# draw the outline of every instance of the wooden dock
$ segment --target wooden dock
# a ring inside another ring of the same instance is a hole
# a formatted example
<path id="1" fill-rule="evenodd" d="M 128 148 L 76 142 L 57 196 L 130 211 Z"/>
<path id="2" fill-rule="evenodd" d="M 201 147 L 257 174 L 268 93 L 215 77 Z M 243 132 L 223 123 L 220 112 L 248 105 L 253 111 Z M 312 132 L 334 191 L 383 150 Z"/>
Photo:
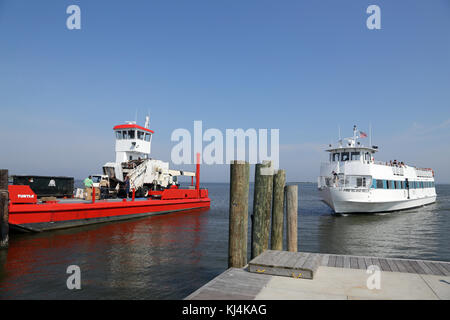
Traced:
<path id="1" fill-rule="evenodd" d="M 215 300 L 290 299 L 446 299 L 450 299 L 450 262 L 385 258 L 299 252 L 289 252 L 268 250 L 254 259 L 244 268 L 230 268 L 220 275 L 187 297 L 188 300 Z M 368 288 L 367 281 L 374 274 L 367 271 L 369 266 L 375 266 L 379 268 L 380 282 L 379 288 Z"/>

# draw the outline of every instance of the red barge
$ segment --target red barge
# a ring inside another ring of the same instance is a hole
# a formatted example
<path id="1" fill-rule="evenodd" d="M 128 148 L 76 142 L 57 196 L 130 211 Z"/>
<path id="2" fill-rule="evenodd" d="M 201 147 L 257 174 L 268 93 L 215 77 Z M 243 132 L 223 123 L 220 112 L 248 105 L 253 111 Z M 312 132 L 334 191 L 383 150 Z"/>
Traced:
<path id="1" fill-rule="evenodd" d="M 72 199 L 63 199 L 48 201 L 38 201 L 37 196 L 29 185 L 8 185 L 10 199 L 9 208 L 9 225 L 14 229 L 27 232 L 37 232 L 81 226 L 91 224 L 128 219 L 160 214 L 198 209 L 206 209 L 210 207 L 210 200 L 207 189 L 200 189 L 200 173 L 199 154 L 197 154 L 196 173 L 168 169 L 168 163 L 149 158 L 151 136 L 154 132 L 148 129 L 148 118 L 144 127 L 131 123 L 114 127 L 116 135 L 116 162 L 106 164 L 103 168 L 104 173 L 109 177 L 111 184 L 108 188 L 122 191 L 127 183 L 131 194 L 131 198 L 117 199 L 109 199 L 97 200 L 94 187 L 92 200 Z M 179 187 L 177 176 L 191 176 L 191 186 L 185 189 Z M 194 187 L 194 176 L 196 181 Z"/>

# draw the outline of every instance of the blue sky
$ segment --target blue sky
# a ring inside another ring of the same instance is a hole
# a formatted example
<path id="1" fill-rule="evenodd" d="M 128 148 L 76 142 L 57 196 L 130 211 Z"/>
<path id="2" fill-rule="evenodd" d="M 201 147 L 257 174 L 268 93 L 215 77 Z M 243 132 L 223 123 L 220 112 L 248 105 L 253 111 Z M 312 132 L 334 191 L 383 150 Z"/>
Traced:
<path id="1" fill-rule="evenodd" d="M 140 123 L 147 111 L 151 111 L 151 127 L 156 133 L 153 139 L 153 157 L 168 161 L 174 142 L 169 141 L 172 131 L 177 128 L 193 129 L 193 120 L 202 120 L 204 128 L 280 128 L 280 166 L 286 169 L 290 181 L 316 181 L 326 145 L 336 139 L 339 125 L 344 136 L 350 135 L 354 123 L 367 133 L 370 122 L 373 127 L 373 143 L 380 146 L 379 160 L 398 159 L 417 166 L 435 168 L 438 182 L 450 182 L 450 1 L 356 1 L 224 0 L 158 1 L 100 1 L 55 0 L 43 1 L 0 0 L 0 167 L 7 168 L 14 174 L 40 174 L 67 175 L 81 178 L 90 173 L 99 172 L 103 164 L 114 159 L 112 126 L 134 118 L 137 110 Z M 66 8 L 73 4 L 80 5 L 82 30 L 66 29 Z M 202 176 L 205 181 L 228 181 L 228 166 L 204 167 Z M 366 9 L 371 3 L 381 7 L 381 30 L 368 30 Z"/>

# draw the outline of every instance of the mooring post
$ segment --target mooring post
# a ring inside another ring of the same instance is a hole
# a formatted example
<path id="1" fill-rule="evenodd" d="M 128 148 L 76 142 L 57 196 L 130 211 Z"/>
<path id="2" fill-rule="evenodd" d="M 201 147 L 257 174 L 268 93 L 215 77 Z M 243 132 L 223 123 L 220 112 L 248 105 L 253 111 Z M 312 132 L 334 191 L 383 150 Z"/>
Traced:
<path id="1" fill-rule="evenodd" d="M 298 185 L 290 185 L 286 187 L 286 201 L 287 223 L 287 251 L 297 252 L 298 248 L 298 234 L 297 230 L 298 224 Z"/>
<path id="2" fill-rule="evenodd" d="M 230 192 L 229 215 L 229 242 L 228 267 L 241 268 L 247 264 L 247 249 L 248 227 L 248 205 L 249 183 L 249 175 L 250 167 L 248 162 L 240 161 L 233 161 L 230 166 Z"/>
<path id="3" fill-rule="evenodd" d="M 132 193 L 132 201 L 135 201 L 135 188 L 133 188 Z"/>
<path id="4" fill-rule="evenodd" d="M 255 164 L 255 171 L 254 198 L 253 206 L 252 229 L 252 250 L 251 255 L 252 259 L 268 249 L 269 245 L 270 222 L 273 186 L 273 173 L 270 173 L 271 163 L 270 161 L 265 161 L 261 164 Z"/>
<path id="5" fill-rule="evenodd" d="M 284 196 L 285 188 L 286 174 L 285 170 L 279 170 L 273 177 L 273 192 L 272 215 L 272 222 L 271 245 L 271 250 L 283 250 L 283 237 L 284 215 L 284 206 L 285 194 Z"/>
<path id="6" fill-rule="evenodd" d="M 0 172 L 0 249 L 4 248 L 8 248 L 9 244 L 9 203 L 8 180 L 8 170 L 1 169 Z"/>

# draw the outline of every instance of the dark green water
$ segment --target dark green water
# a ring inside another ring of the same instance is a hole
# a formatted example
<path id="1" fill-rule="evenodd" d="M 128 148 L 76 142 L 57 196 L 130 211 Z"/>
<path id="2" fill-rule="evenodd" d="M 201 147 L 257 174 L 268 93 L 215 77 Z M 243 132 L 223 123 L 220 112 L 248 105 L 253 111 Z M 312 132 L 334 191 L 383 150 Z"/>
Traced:
<path id="1" fill-rule="evenodd" d="M 205 184 L 209 189 L 212 205 L 210 210 L 173 214 L 32 235 L 11 235 L 10 249 L 0 252 L 0 299 L 182 299 L 227 268 L 228 232 L 228 198 L 229 186 L 225 184 Z M 315 184 L 300 184 L 299 213 L 299 247 L 301 251 L 439 260 L 450 261 L 450 185 L 437 185 L 438 200 L 435 204 L 421 208 L 385 214 L 336 216 L 319 198 Z M 81 270 L 81 290 L 71 291 L 66 286 L 67 277 L 66 270 L 69 265 L 78 265 Z"/>

